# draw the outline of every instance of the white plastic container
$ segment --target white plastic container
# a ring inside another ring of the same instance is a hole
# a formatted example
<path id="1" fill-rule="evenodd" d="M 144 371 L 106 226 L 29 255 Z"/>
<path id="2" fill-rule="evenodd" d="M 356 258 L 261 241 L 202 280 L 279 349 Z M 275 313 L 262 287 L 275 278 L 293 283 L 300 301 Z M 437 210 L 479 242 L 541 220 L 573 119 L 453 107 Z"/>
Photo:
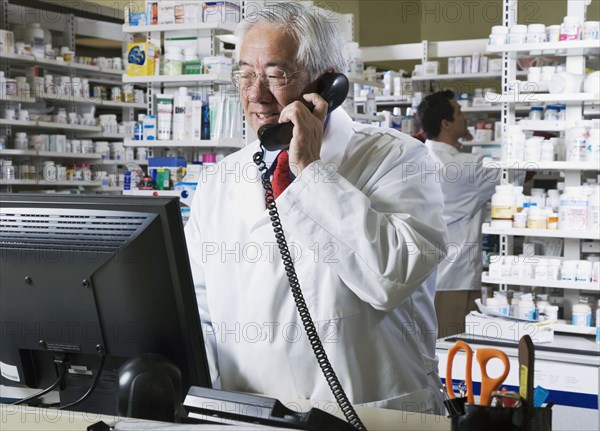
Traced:
<path id="1" fill-rule="evenodd" d="M 562 24 L 560 28 L 560 41 L 576 40 L 580 40 L 581 36 L 581 21 L 579 17 L 573 16 L 565 16 Z"/>
<path id="2" fill-rule="evenodd" d="M 520 298 L 519 303 L 518 314 L 518 318 L 522 319 L 531 320 L 536 320 L 536 308 L 535 304 L 531 298 L 531 295 L 524 295 Z"/>
<path id="3" fill-rule="evenodd" d="M 588 225 L 587 230 L 591 232 L 598 232 L 600 229 L 600 186 L 597 185 L 592 187 L 591 193 L 588 199 Z"/>
<path id="4" fill-rule="evenodd" d="M 526 228 L 527 226 L 528 215 L 527 212 L 515 212 L 513 216 L 513 228 Z"/>
<path id="5" fill-rule="evenodd" d="M 556 67 L 554 66 L 543 66 L 541 69 L 541 81 L 547 84 L 548 84 L 556 72 Z"/>
<path id="6" fill-rule="evenodd" d="M 547 41 L 546 26 L 543 24 L 535 23 L 528 25 L 527 32 L 526 43 L 544 43 Z"/>
<path id="7" fill-rule="evenodd" d="M 488 41 L 488 45 L 493 46 L 499 46 L 507 44 L 509 29 L 504 26 L 493 26 L 491 30 Z"/>
<path id="8" fill-rule="evenodd" d="M 572 325 L 577 326 L 592 326 L 592 311 L 590 305 L 586 302 L 581 301 L 577 304 L 573 305 L 572 314 Z"/>
<path id="9" fill-rule="evenodd" d="M 23 150 L 27 150 L 28 148 L 28 140 L 27 133 L 23 132 L 19 132 L 15 134 L 14 145 L 14 149 Z"/>
<path id="10" fill-rule="evenodd" d="M 25 40 L 23 41 L 31 46 L 31 52 L 35 57 L 44 59 L 45 55 L 45 50 L 44 31 L 40 28 L 40 23 L 34 22 L 28 24 L 26 30 L 24 34 Z"/>
<path id="11" fill-rule="evenodd" d="M 160 94 L 156 96 L 157 104 L 157 119 L 158 127 L 157 140 L 170 140 L 171 138 L 172 123 L 173 103 L 173 95 Z"/>
<path id="12" fill-rule="evenodd" d="M 547 42 L 558 42 L 560 39 L 560 34 L 561 26 L 559 25 L 551 25 L 546 27 L 547 38 Z"/>
<path id="13" fill-rule="evenodd" d="M 575 281 L 577 276 L 577 268 L 580 261 L 563 261 L 561 268 L 561 280 L 566 281 Z"/>
<path id="14" fill-rule="evenodd" d="M 526 140 L 526 136 L 523 132 L 522 127 L 518 125 L 511 125 L 507 127 L 506 137 L 505 135 L 504 138 L 502 148 L 502 159 L 505 161 L 522 161 L 524 156 L 524 149 Z"/>
<path id="15" fill-rule="evenodd" d="M 495 228 L 511 228 L 512 226 L 513 215 L 515 211 L 515 201 L 513 193 L 513 185 L 500 185 L 495 187 L 496 193 L 492 196 L 491 205 L 491 226 Z"/>
<path id="16" fill-rule="evenodd" d="M 600 39 L 600 21 L 587 21 L 583 23 L 582 38 L 584 40 L 596 40 Z"/>
<path id="17" fill-rule="evenodd" d="M 527 25 L 516 24 L 509 27 L 508 42 L 510 44 L 522 44 L 526 43 L 527 39 L 527 29 L 528 31 Z"/>
<path id="18" fill-rule="evenodd" d="M 547 229 L 547 218 L 543 210 L 537 207 L 534 207 L 529 209 L 527 224 L 527 228 L 534 229 Z"/>
<path id="19" fill-rule="evenodd" d="M 554 147 L 554 141 L 549 140 L 545 140 L 541 142 L 540 157 L 540 161 L 554 161 L 555 152 Z"/>
<path id="20" fill-rule="evenodd" d="M 558 229 L 558 225 L 559 217 L 558 213 L 553 212 L 549 214 L 547 214 L 547 224 L 546 228 L 550 230 L 556 230 Z"/>
<path id="21" fill-rule="evenodd" d="M 558 319 L 558 315 L 559 307 L 555 305 L 549 305 L 544 308 L 545 320 L 556 320 Z"/>
<path id="22" fill-rule="evenodd" d="M 566 16 L 563 21 L 560 27 L 560 40 L 577 40 L 581 39 L 581 21 L 578 17 L 574 16 Z"/>
<path id="23" fill-rule="evenodd" d="M 583 191 L 581 187 L 566 187 L 565 192 L 561 196 L 559 210 L 559 229 L 575 231 L 583 231 L 587 230 L 588 218 L 588 197 Z"/>
<path id="24" fill-rule="evenodd" d="M 524 159 L 527 161 L 538 162 L 541 158 L 541 145 L 544 137 L 533 137 L 526 140 L 524 152 Z"/>
<path id="25" fill-rule="evenodd" d="M 175 76 L 183 74 L 184 57 L 181 50 L 174 49 L 166 52 L 164 58 L 163 71 L 163 75 L 170 76 Z"/>
<path id="26" fill-rule="evenodd" d="M 576 162 L 585 161 L 586 157 L 588 142 L 591 138 L 590 134 L 590 130 L 588 127 L 588 122 L 585 120 L 579 120 L 575 122 L 575 127 L 569 128 L 566 133 L 566 160 L 569 161 Z"/>
<path id="27" fill-rule="evenodd" d="M 589 138 L 587 144 L 585 156 L 585 161 L 600 163 L 600 129 L 596 128 L 592 128 L 589 132 Z"/>
<path id="28" fill-rule="evenodd" d="M 592 278 L 592 269 L 593 265 L 592 262 L 586 261 L 580 261 L 577 266 L 576 281 L 579 282 L 591 282 Z"/>

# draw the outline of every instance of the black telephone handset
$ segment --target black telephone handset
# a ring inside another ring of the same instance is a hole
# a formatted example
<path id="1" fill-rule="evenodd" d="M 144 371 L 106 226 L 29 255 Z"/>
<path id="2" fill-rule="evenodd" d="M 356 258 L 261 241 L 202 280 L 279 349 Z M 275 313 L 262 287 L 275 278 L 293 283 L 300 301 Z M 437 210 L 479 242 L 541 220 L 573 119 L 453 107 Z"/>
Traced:
<path id="1" fill-rule="evenodd" d="M 328 104 L 328 112 L 331 112 L 342 104 L 346 98 L 349 90 L 349 82 L 346 76 L 340 73 L 326 73 L 321 77 L 317 83 L 317 91 L 325 100 Z M 288 147 L 293 135 L 293 123 L 287 122 L 288 123 L 270 124 L 264 125 L 259 128 L 257 134 L 262 146 L 269 151 L 274 151 L 284 149 Z"/>

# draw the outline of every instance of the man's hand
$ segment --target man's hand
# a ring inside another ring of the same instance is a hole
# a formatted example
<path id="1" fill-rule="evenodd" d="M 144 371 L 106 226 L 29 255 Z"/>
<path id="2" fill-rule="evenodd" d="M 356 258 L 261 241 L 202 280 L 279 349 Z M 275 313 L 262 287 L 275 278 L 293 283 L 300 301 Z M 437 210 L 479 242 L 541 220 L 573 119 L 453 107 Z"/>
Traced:
<path id="1" fill-rule="evenodd" d="M 289 152 L 290 169 L 295 176 L 299 176 L 302 170 L 314 161 L 319 160 L 324 128 L 324 122 L 327 115 L 328 104 L 322 97 L 315 93 L 303 95 L 303 99 L 314 106 L 312 113 L 301 101 L 293 102 L 282 110 L 279 118 L 280 123 L 287 122 L 291 122 L 294 124 L 293 137 L 290 143 Z"/>

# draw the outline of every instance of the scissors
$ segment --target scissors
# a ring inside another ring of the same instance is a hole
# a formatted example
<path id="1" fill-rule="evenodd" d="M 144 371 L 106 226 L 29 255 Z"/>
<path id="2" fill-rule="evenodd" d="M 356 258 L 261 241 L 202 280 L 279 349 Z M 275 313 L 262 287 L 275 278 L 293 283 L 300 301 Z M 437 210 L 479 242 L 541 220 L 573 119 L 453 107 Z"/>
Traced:
<path id="1" fill-rule="evenodd" d="M 476 358 L 480 368 L 482 377 L 480 400 L 480 405 L 485 406 L 489 406 L 492 398 L 492 392 L 497 390 L 509 374 L 510 368 L 509 360 L 506 354 L 500 350 L 491 348 L 481 348 L 476 351 Z M 446 374 L 446 391 L 451 399 L 456 398 L 452 385 L 452 369 L 454 357 L 459 350 L 463 350 L 466 354 L 466 370 L 467 402 L 473 404 L 474 400 L 472 374 L 473 358 L 473 350 L 468 344 L 459 339 L 448 351 Z M 501 375 L 495 378 L 490 377 L 487 373 L 487 364 L 489 360 L 495 358 L 499 358 L 505 367 Z"/>

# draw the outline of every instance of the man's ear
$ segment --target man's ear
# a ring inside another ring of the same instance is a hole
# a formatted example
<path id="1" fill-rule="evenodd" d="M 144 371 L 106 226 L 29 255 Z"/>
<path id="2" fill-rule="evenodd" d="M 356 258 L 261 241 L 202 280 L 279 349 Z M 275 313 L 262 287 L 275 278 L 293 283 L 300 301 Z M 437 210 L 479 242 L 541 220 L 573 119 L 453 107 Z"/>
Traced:
<path id="1" fill-rule="evenodd" d="M 443 119 L 441 123 L 441 128 L 443 129 L 447 129 L 449 127 L 451 122 L 446 119 Z"/>

